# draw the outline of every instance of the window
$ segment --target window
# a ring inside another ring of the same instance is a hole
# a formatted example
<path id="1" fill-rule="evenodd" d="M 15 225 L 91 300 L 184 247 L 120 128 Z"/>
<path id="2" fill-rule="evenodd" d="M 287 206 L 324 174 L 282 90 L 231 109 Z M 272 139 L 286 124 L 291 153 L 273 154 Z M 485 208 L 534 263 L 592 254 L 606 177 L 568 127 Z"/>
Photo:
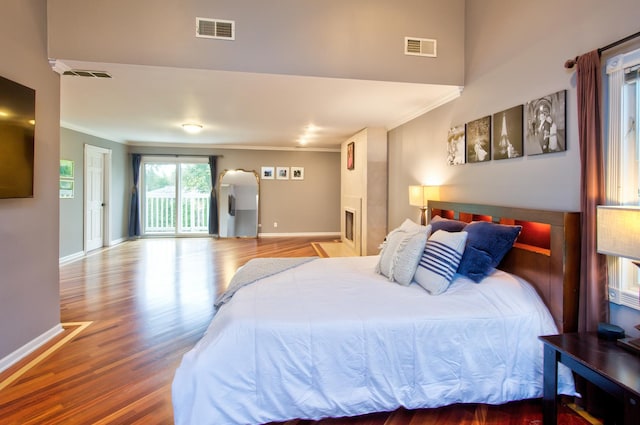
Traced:
<path id="1" fill-rule="evenodd" d="M 211 183 L 210 168 L 206 159 L 202 158 L 156 158 L 150 157 L 144 159 L 142 170 L 142 191 L 144 195 L 142 199 L 142 228 L 144 235 L 170 235 L 207 234 L 208 230 Z"/>
<path id="2" fill-rule="evenodd" d="M 607 61 L 609 107 L 606 146 L 606 187 L 607 203 L 614 205 L 640 205 L 640 146 L 638 117 L 640 117 L 640 49 L 616 56 Z M 640 309 L 640 275 L 637 267 L 629 260 L 609 256 L 609 297 L 612 302 Z"/>

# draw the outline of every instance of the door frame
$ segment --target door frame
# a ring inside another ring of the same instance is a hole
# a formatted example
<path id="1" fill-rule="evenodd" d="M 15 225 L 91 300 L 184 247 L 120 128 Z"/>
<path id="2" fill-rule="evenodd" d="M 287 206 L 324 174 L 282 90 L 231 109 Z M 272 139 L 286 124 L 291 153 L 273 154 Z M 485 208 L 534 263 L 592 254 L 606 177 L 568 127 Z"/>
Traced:
<path id="1" fill-rule="evenodd" d="M 87 158 L 90 153 L 98 153 L 103 155 L 103 171 L 102 175 L 103 195 L 103 200 L 104 206 L 102 210 L 102 246 L 110 246 L 111 242 L 110 236 L 111 218 L 110 210 L 111 198 L 110 199 L 111 188 L 112 150 L 88 144 L 84 144 L 83 179 L 83 250 L 86 255 L 87 251 L 87 240 L 88 234 L 87 227 L 88 223 L 86 219 L 89 207 L 87 200 L 87 186 L 88 176 Z"/>

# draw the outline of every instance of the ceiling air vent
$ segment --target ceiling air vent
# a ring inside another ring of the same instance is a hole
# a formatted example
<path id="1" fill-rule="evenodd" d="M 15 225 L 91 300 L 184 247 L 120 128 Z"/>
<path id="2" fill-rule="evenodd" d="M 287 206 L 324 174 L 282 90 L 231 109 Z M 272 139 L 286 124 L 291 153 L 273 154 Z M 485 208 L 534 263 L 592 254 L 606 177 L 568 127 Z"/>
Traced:
<path id="1" fill-rule="evenodd" d="M 201 18 L 196 18 L 196 37 L 231 40 L 235 40 L 235 21 Z"/>
<path id="2" fill-rule="evenodd" d="M 428 39 L 409 37 L 405 37 L 405 54 L 408 55 L 424 56 L 429 57 L 437 57 L 437 41 L 434 39 Z"/>
<path id="3" fill-rule="evenodd" d="M 63 75 L 68 75 L 85 77 L 96 78 L 113 78 L 110 74 L 104 71 L 100 71 L 80 70 L 72 69 L 64 72 Z"/>

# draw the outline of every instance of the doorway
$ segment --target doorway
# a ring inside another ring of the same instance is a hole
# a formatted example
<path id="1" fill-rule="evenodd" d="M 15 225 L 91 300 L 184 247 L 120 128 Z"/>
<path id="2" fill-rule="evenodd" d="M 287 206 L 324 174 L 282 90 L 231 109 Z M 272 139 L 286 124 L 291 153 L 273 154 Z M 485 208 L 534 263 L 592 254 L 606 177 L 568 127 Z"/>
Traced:
<path id="1" fill-rule="evenodd" d="M 142 192 L 141 212 L 142 232 L 146 236 L 157 235 L 179 236 L 190 235 L 208 235 L 208 230 L 211 187 L 211 174 L 207 158 L 191 157 L 145 157 L 142 162 L 141 184 Z"/>
<path id="2" fill-rule="evenodd" d="M 109 200 L 110 188 L 111 158 L 111 150 L 85 144 L 84 156 L 84 253 L 109 245 L 110 216 L 109 212 L 110 204 Z"/>

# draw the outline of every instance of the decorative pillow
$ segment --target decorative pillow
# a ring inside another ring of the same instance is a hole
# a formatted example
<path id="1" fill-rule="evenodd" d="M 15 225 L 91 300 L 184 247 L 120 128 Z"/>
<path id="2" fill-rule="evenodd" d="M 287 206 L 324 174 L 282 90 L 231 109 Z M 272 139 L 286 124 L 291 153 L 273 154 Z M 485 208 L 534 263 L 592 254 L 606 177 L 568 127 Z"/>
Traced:
<path id="1" fill-rule="evenodd" d="M 457 232 L 463 230 L 467 224 L 467 223 L 458 220 L 454 220 L 440 217 L 441 216 L 434 216 L 431 220 L 431 230 L 433 234 L 438 230 L 442 230 L 450 232 Z"/>
<path id="2" fill-rule="evenodd" d="M 466 231 L 454 232 L 450 232 L 439 230 L 433 233 L 427 242 L 414 276 L 415 281 L 432 295 L 437 295 L 442 293 L 447 289 L 455 274 L 463 254 L 468 235 Z"/>
<path id="3" fill-rule="evenodd" d="M 424 250 L 427 237 L 426 233 L 419 231 L 419 232 L 406 235 L 397 246 L 391 267 L 389 278 L 394 281 L 402 285 L 409 285 L 412 281 L 419 261 Z"/>
<path id="4" fill-rule="evenodd" d="M 466 276 L 476 282 L 479 282 L 493 271 L 512 247 L 520 232 L 523 226 L 518 226 L 505 225 L 489 222 L 478 221 L 469 223 L 464 229 L 468 234 L 467 244 L 462 259 L 458 268 L 458 273 Z"/>
<path id="5" fill-rule="evenodd" d="M 401 225 L 398 229 L 411 233 L 422 232 L 429 236 L 432 228 L 431 225 L 423 226 L 415 222 L 410 219 L 406 219 Z"/>
<path id="6" fill-rule="evenodd" d="M 379 259 L 375 271 L 378 273 L 388 277 L 393 281 L 393 277 L 391 272 L 392 264 L 394 260 L 399 243 L 402 242 L 403 235 L 399 235 L 399 233 L 405 233 L 405 236 L 420 232 L 425 235 L 425 239 L 428 238 L 431 233 L 431 226 L 422 226 L 407 218 L 401 225 L 390 232 L 380 246 L 381 252 L 380 250 Z"/>
<path id="7" fill-rule="evenodd" d="M 407 233 L 398 228 L 397 228 L 389 233 L 382 244 L 377 265 L 376 266 L 376 272 L 392 279 L 391 269 L 396 250 L 402 240 Z"/>

